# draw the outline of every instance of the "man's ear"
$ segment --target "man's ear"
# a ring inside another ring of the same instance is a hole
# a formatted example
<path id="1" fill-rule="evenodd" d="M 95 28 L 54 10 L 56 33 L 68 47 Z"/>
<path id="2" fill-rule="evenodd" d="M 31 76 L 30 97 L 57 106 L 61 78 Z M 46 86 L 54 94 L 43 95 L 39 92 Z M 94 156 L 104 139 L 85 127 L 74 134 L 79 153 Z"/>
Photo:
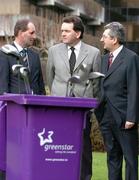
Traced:
<path id="1" fill-rule="evenodd" d="M 21 37 L 22 37 L 24 32 L 20 30 L 19 29 L 18 36 Z"/>
<path id="2" fill-rule="evenodd" d="M 81 34 L 81 32 L 80 31 L 76 31 L 76 37 L 79 38 L 80 38 Z"/>
<path id="3" fill-rule="evenodd" d="M 113 39 L 113 43 L 114 45 L 117 44 L 118 40 L 115 36 Z"/>

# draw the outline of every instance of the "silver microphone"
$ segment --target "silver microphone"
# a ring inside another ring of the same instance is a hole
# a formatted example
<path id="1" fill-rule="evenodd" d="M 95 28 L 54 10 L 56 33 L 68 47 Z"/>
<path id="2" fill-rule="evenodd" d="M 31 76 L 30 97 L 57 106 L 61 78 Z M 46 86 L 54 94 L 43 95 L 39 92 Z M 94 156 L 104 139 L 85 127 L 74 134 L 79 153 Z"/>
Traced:
<path id="1" fill-rule="evenodd" d="M 27 76 L 28 74 L 28 68 L 26 67 L 21 67 L 20 70 L 21 75 L 23 76 Z"/>
<path id="2" fill-rule="evenodd" d="M 93 79 L 105 77 L 105 75 L 99 72 L 91 72 L 89 75 L 88 79 L 90 80 Z"/>
<path id="3" fill-rule="evenodd" d="M 73 74 L 71 78 L 70 77 L 67 83 L 66 97 L 67 96 L 74 96 L 74 90 L 75 84 L 79 84 L 83 82 L 85 83 L 85 88 L 83 94 L 84 97 L 87 88 L 91 80 L 98 78 L 104 77 L 105 75 L 99 72 L 93 72 L 89 73 L 90 66 L 84 63 L 82 63 L 77 70 L 75 74 Z"/>
<path id="4" fill-rule="evenodd" d="M 74 84 L 78 83 L 82 83 L 81 82 L 80 76 L 76 75 L 74 75 L 70 78 L 69 79 L 67 83 L 66 97 L 67 96 L 71 96 L 69 97 L 73 96 L 73 92 Z"/>
<path id="5" fill-rule="evenodd" d="M 88 75 L 88 66 L 86 64 L 82 63 L 78 68 L 76 71 L 77 72 L 73 74 L 71 78 L 68 79 L 67 85 L 66 96 L 74 96 L 74 88 L 75 84 L 77 84 L 81 83 L 85 80 L 87 79 Z"/>
<path id="6" fill-rule="evenodd" d="M 24 66 L 20 64 L 14 64 L 12 67 L 12 71 L 14 75 L 17 75 L 18 79 L 18 92 L 20 95 L 21 91 L 20 84 L 21 86 L 20 81 L 20 68 Z"/>
<path id="7" fill-rule="evenodd" d="M 91 72 L 88 77 L 87 81 L 86 82 L 85 88 L 83 94 L 83 96 L 84 98 L 87 88 L 89 85 L 91 81 L 91 80 L 100 78 L 105 77 L 105 75 L 99 72 Z"/>
<path id="8" fill-rule="evenodd" d="M 20 64 L 15 64 L 12 66 L 12 70 L 15 75 L 19 73 L 20 72 L 20 68 L 24 66 Z"/>
<path id="9" fill-rule="evenodd" d="M 25 87 L 26 89 L 26 93 L 28 94 L 32 94 L 32 90 L 31 90 L 28 76 L 29 72 L 29 69 L 26 67 L 21 67 L 20 69 L 20 73 L 24 80 Z"/>
<path id="10" fill-rule="evenodd" d="M 88 77 L 89 69 L 88 71 L 89 67 L 87 64 L 83 63 L 79 66 L 78 70 L 75 75 L 78 75 L 79 76 L 81 81 L 83 81 L 87 79 Z"/>

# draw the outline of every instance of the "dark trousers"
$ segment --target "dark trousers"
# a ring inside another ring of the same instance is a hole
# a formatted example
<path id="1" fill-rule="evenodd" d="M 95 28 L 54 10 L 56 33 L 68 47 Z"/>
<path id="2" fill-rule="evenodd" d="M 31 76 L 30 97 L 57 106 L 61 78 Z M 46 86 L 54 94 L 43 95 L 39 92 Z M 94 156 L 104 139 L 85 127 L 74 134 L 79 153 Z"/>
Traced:
<path id="1" fill-rule="evenodd" d="M 105 109 L 104 116 L 101 122 L 100 123 L 100 127 L 106 148 L 107 154 L 107 158 L 108 172 L 109 180 L 122 180 L 122 168 L 123 156 L 125 160 L 126 169 L 125 170 L 125 179 L 128 180 L 138 180 L 138 136 L 137 127 L 132 128 L 128 130 L 119 128 L 117 125 L 115 120 L 108 106 L 106 106 Z"/>
<path id="2" fill-rule="evenodd" d="M 89 112 L 86 119 L 86 126 L 83 132 L 83 150 L 82 154 L 81 169 L 81 176 L 80 180 L 91 180 L 92 174 L 92 147 L 90 135 L 91 129 L 91 123 L 90 118 L 91 120 L 91 115 Z"/>
<path id="3" fill-rule="evenodd" d="M 6 180 L 6 178 L 5 171 L 1 171 L 0 169 L 0 180 Z"/>

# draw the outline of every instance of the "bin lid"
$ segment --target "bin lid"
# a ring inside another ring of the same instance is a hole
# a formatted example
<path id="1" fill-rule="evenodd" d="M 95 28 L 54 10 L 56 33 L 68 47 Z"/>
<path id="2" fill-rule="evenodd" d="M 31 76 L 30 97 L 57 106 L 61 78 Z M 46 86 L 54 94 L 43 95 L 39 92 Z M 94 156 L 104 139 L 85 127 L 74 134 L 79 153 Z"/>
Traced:
<path id="1" fill-rule="evenodd" d="M 7 93 L 9 94 L 1 95 L 0 96 L 0 101 L 6 101 L 8 103 L 10 101 L 14 102 L 18 104 L 29 105 L 42 105 L 57 106 L 70 107 L 74 107 L 91 108 L 95 108 L 98 104 L 98 100 L 94 98 L 90 98 L 72 97 L 67 97 L 51 96 L 39 95 L 19 94 L 15 94 Z"/>

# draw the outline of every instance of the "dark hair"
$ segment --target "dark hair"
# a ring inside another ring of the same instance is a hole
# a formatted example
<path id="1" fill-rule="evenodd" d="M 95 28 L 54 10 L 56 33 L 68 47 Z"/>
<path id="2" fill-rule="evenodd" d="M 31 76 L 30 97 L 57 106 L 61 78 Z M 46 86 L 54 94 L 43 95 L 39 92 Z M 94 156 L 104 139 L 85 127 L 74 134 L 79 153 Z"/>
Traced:
<path id="1" fill-rule="evenodd" d="M 104 27 L 105 31 L 106 29 L 110 29 L 109 34 L 109 36 L 113 38 L 116 37 L 118 39 L 119 43 L 119 44 L 123 44 L 125 41 L 125 29 L 123 25 L 121 23 L 117 22 L 112 22 L 110 23 L 105 26 Z"/>
<path id="2" fill-rule="evenodd" d="M 73 23 L 73 30 L 76 31 L 80 31 L 81 32 L 80 39 L 84 38 L 83 37 L 84 30 L 84 26 L 82 21 L 81 18 L 80 18 L 77 16 L 66 16 L 68 17 L 64 17 L 62 23 L 65 23 L 63 22 L 68 23 Z"/>
<path id="3" fill-rule="evenodd" d="M 22 33 L 23 32 L 27 30 L 28 29 L 27 25 L 28 27 L 29 22 L 32 22 L 28 19 L 20 19 L 22 20 L 18 20 L 15 25 L 14 30 L 14 36 L 16 37 L 21 29 Z"/>

